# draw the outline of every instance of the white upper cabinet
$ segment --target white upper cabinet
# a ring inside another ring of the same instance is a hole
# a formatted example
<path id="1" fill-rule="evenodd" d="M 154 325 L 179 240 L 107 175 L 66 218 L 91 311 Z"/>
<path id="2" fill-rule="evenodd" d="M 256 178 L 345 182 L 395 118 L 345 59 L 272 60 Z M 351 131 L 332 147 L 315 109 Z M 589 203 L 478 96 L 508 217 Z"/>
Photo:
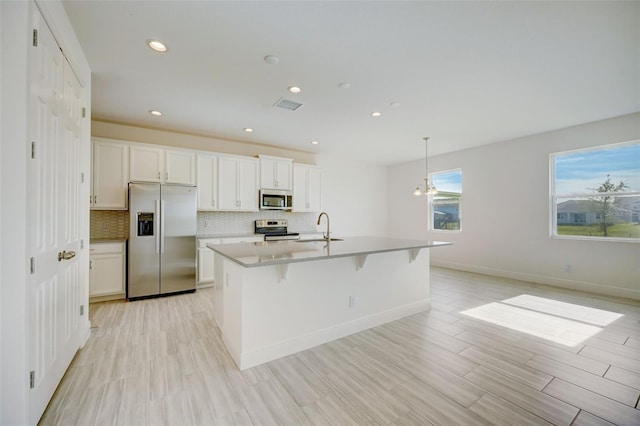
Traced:
<path id="1" fill-rule="evenodd" d="M 196 185 L 196 154 L 191 151 L 183 151 L 165 150 L 165 163 L 166 167 L 165 174 L 165 183 L 191 185 Z"/>
<path id="2" fill-rule="evenodd" d="M 132 145 L 130 149 L 130 180 L 134 182 L 149 182 L 194 185 L 196 184 L 196 156 L 194 152 L 183 150 L 168 150 L 152 146 Z"/>
<path id="3" fill-rule="evenodd" d="M 260 188 L 266 189 L 292 190 L 293 172 L 293 160 L 284 158 L 267 156 L 260 155 Z"/>
<path id="4" fill-rule="evenodd" d="M 129 165 L 129 148 L 126 143 L 112 140 L 94 138 L 92 142 L 92 180 L 90 200 L 90 208 L 95 209 L 124 210 L 127 208 L 127 192 Z"/>
<path id="5" fill-rule="evenodd" d="M 245 157 L 240 157 L 220 156 L 218 159 L 218 210 L 253 211 L 258 211 L 258 190 L 259 192 L 258 160 L 253 158 Z"/>
<path id="6" fill-rule="evenodd" d="M 197 177 L 198 207 L 198 211 L 210 211 L 218 209 L 217 198 L 218 198 L 217 193 L 218 187 L 217 182 L 218 178 L 217 173 L 218 157 L 213 155 L 199 154 L 197 156 Z"/>
<path id="7" fill-rule="evenodd" d="M 321 169 L 317 167 L 313 166 L 298 164 L 293 165 L 293 212 L 317 212 L 321 210 Z"/>
<path id="8" fill-rule="evenodd" d="M 162 149 L 150 146 L 131 146 L 130 151 L 130 180 L 134 182 L 154 182 L 161 183 L 163 180 L 164 164 L 164 150 Z"/>

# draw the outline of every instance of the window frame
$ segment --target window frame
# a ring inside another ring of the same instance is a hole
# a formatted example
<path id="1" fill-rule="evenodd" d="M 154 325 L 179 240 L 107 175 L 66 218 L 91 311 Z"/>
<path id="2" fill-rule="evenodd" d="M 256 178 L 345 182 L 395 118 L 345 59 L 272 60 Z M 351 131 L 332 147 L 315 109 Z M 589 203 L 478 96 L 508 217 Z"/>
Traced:
<path id="1" fill-rule="evenodd" d="M 443 229 L 434 227 L 434 197 L 438 194 L 432 194 L 428 195 L 428 220 L 427 227 L 430 232 L 454 233 L 458 233 L 462 232 L 463 205 L 464 191 L 464 182 L 463 169 L 460 167 L 428 173 L 428 177 L 431 183 L 437 187 L 434 182 L 434 176 L 460 171 L 461 189 L 460 196 L 458 199 L 458 207 L 459 229 Z"/>
<path id="2" fill-rule="evenodd" d="M 549 238 L 553 239 L 568 240 L 597 241 L 620 242 L 640 244 L 640 238 L 633 237 L 629 238 L 580 235 L 570 235 L 558 234 L 558 200 L 566 199 L 585 198 L 594 198 L 594 191 L 589 192 L 585 187 L 585 192 L 569 193 L 559 195 L 556 191 L 556 158 L 563 155 L 574 154 L 598 151 L 603 151 L 614 148 L 636 145 L 640 145 L 640 140 L 634 140 L 607 144 L 550 153 L 549 158 L 549 210 L 550 214 L 549 227 Z M 598 197 L 609 196 L 619 197 L 620 195 L 629 196 L 640 196 L 640 191 L 625 191 L 621 193 L 619 192 L 596 193 Z"/>

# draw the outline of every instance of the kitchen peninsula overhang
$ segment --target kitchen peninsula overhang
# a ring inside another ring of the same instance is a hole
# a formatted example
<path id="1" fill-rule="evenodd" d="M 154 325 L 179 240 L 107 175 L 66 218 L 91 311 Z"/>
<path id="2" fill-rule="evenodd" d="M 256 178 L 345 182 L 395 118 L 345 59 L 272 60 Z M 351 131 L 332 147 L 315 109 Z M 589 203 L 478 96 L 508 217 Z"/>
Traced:
<path id="1" fill-rule="evenodd" d="M 331 241 L 321 240 L 268 241 L 251 243 L 229 244 L 207 244 L 208 248 L 243 267 L 249 268 L 329 259 L 333 258 L 367 256 L 371 254 L 398 251 L 409 251 L 411 257 L 415 258 L 421 249 L 451 245 L 453 243 L 440 241 L 400 239 L 381 237 L 362 236 L 364 237 L 353 237 Z"/>

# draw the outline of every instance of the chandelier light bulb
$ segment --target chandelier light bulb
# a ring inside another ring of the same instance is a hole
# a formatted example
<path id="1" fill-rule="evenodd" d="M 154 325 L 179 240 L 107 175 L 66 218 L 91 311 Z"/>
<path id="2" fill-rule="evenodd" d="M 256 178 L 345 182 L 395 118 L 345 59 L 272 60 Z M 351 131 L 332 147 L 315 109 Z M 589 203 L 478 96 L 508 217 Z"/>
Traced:
<path id="1" fill-rule="evenodd" d="M 421 188 L 421 184 L 417 186 L 413 194 L 417 196 L 422 195 L 432 195 L 438 192 L 436 188 L 431 184 L 428 173 L 428 143 L 429 137 L 424 137 L 423 139 L 425 142 L 425 165 L 424 192 Z"/>

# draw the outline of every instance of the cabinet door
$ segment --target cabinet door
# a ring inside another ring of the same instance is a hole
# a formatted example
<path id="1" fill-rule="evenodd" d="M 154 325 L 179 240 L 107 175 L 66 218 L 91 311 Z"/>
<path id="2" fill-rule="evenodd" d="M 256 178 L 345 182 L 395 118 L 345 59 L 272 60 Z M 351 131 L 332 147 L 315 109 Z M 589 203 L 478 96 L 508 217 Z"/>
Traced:
<path id="1" fill-rule="evenodd" d="M 293 192 L 292 190 L 293 203 L 292 210 L 295 212 L 302 212 L 307 211 L 308 206 L 307 191 L 307 183 L 308 167 L 296 164 L 293 168 Z"/>
<path id="2" fill-rule="evenodd" d="M 165 153 L 165 161 L 166 169 L 164 177 L 166 183 L 190 185 L 195 185 L 196 181 L 196 156 L 193 152 L 167 150 Z"/>
<path id="3" fill-rule="evenodd" d="M 278 160 L 276 164 L 276 180 L 277 188 L 281 190 L 292 190 L 292 168 L 293 164 L 292 161 L 286 160 Z"/>
<path id="4" fill-rule="evenodd" d="M 135 146 L 131 146 L 130 151 L 130 180 L 134 182 L 155 182 L 159 183 L 163 181 L 162 171 L 164 170 L 164 150 L 150 147 Z"/>
<path id="5" fill-rule="evenodd" d="M 124 144 L 95 140 L 92 144 L 93 162 L 91 208 L 96 209 L 122 210 L 127 208 L 128 161 L 129 147 Z"/>
<path id="6" fill-rule="evenodd" d="M 96 254 L 90 256 L 90 274 L 89 281 L 90 297 L 119 293 L 125 292 L 124 283 L 124 253 L 106 253 L 104 254 Z"/>
<path id="7" fill-rule="evenodd" d="M 250 158 L 240 160 L 238 197 L 240 210 L 245 211 L 258 211 L 259 184 L 258 167 L 258 161 Z"/>
<path id="8" fill-rule="evenodd" d="M 276 178 L 276 160 L 269 158 L 260 158 L 260 188 L 267 189 L 277 189 Z"/>
<path id="9" fill-rule="evenodd" d="M 217 202 L 217 156 L 201 155 L 197 155 L 197 177 L 198 207 L 198 211 L 210 211 L 218 209 Z"/>
<path id="10" fill-rule="evenodd" d="M 208 248 L 198 248 L 198 276 L 197 283 L 214 282 L 214 252 Z"/>
<path id="11" fill-rule="evenodd" d="M 292 160 L 267 157 L 261 155 L 260 160 L 260 188 L 267 189 L 292 190 L 292 168 L 293 164 Z"/>
<path id="12" fill-rule="evenodd" d="M 294 164 L 293 199 L 293 212 L 316 212 L 321 210 L 321 169 L 311 166 Z"/>
<path id="13" fill-rule="evenodd" d="M 222 210 L 239 210 L 238 187 L 238 182 L 239 160 L 235 158 L 227 157 L 219 157 L 218 162 L 218 207 Z"/>
<path id="14" fill-rule="evenodd" d="M 314 167 L 308 168 L 307 183 L 307 205 L 308 211 L 313 212 L 317 212 L 321 210 L 322 187 L 321 182 L 321 169 Z"/>

